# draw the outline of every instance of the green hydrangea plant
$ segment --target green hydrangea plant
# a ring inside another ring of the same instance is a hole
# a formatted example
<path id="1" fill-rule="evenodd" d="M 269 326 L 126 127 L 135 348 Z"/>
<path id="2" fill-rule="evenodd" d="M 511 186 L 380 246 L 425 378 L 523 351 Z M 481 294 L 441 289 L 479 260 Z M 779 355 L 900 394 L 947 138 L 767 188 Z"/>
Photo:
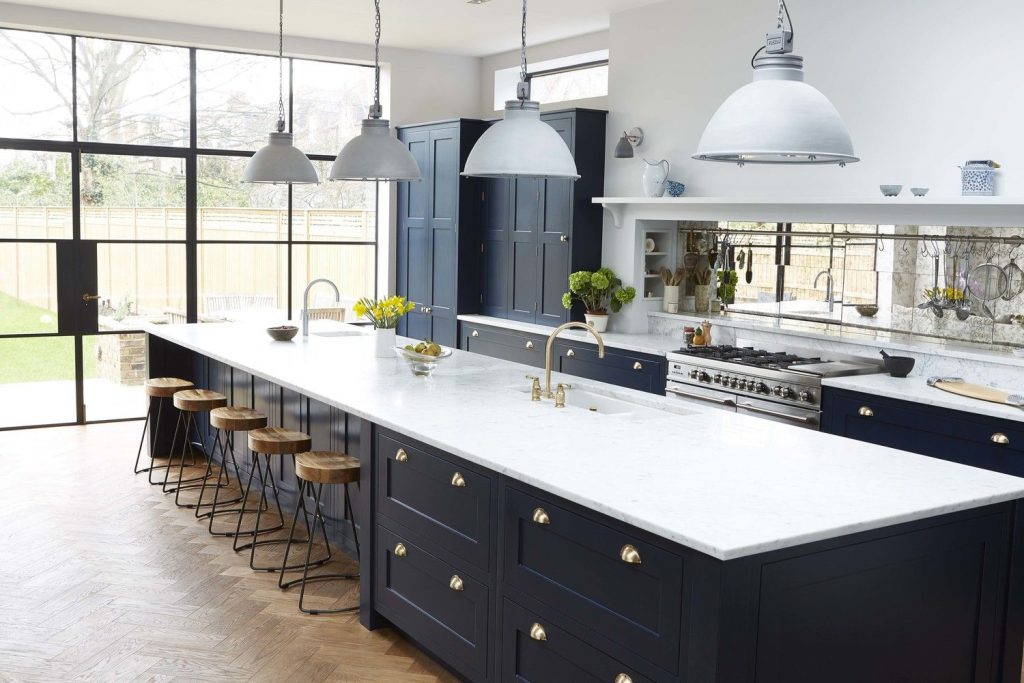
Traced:
<path id="1" fill-rule="evenodd" d="M 610 268 L 603 267 L 596 271 L 576 271 L 569 276 L 569 291 L 562 295 L 562 305 L 570 310 L 575 300 L 581 301 L 589 314 L 606 314 L 610 312 L 619 312 L 623 305 L 631 303 L 635 299 L 636 291 L 634 287 L 623 287 L 621 281 Z"/>

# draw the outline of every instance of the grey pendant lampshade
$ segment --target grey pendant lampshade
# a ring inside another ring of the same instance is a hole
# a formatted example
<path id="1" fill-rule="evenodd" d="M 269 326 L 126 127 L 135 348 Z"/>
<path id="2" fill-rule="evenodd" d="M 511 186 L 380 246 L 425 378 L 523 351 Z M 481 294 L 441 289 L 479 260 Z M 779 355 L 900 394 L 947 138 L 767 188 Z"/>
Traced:
<path id="1" fill-rule="evenodd" d="M 526 28 L 527 2 L 522 0 L 522 15 L 521 71 L 516 100 L 507 100 L 503 120 L 492 125 L 478 140 L 468 156 L 462 175 L 485 177 L 521 177 L 579 179 L 573 156 L 561 136 L 550 126 L 541 120 L 539 103 L 530 99 L 530 86 L 526 60 Z"/>
<path id="2" fill-rule="evenodd" d="M 284 0 L 279 0 L 279 107 L 276 131 L 270 133 L 268 144 L 263 147 L 247 162 L 242 175 L 242 181 L 248 183 L 289 184 L 314 184 L 320 182 L 315 168 L 311 162 L 293 143 L 293 134 L 286 131 L 286 125 L 283 95 L 283 26 Z"/>
<path id="3" fill-rule="evenodd" d="M 776 27 L 766 35 L 766 42 L 752 58 L 753 81 L 735 91 L 718 109 L 707 125 L 693 158 L 700 160 L 738 163 L 789 164 L 844 164 L 858 161 L 848 129 L 836 109 L 822 93 L 804 81 L 803 58 L 792 53 L 795 33 L 785 0 L 778 0 L 778 15 Z"/>
<path id="4" fill-rule="evenodd" d="M 369 117 L 363 120 L 360 134 L 346 143 L 335 160 L 329 174 L 329 180 L 418 181 L 422 179 L 421 172 L 414 158 L 405 145 L 391 134 L 389 120 L 381 118 L 382 110 L 379 99 L 380 70 L 379 63 L 380 27 L 380 0 L 374 0 L 376 16 L 374 102 L 369 109 Z"/>

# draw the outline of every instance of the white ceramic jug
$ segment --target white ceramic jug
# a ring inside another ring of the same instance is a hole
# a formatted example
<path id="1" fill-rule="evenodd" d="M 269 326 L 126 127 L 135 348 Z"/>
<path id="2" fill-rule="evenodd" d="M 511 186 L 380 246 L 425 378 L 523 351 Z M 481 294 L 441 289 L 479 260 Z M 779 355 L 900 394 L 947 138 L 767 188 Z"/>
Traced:
<path id="1" fill-rule="evenodd" d="M 646 165 L 642 178 L 642 183 L 644 195 L 651 198 L 662 197 L 665 193 L 668 176 L 670 172 L 670 163 L 663 159 L 657 162 L 653 162 L 643 159 Z"/>

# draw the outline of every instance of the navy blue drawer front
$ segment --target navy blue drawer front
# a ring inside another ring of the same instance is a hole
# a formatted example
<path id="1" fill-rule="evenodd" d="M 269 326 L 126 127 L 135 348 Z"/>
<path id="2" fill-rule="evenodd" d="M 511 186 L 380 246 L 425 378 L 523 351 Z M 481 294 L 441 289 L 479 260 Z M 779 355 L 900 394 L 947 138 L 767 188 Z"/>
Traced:
<path id="1" fill-rule="evenodd" d="M 680 646 L 683 572 L 683 559 L 678 555 L 639 539 L 624 526 L 602 517 L 577 514 L 551 501 L 508 487 L 505 493 L 503 522 L 504 544 L 504 584 L 534 599 L 546 609 L 573 620 L 587 631 L 586 639 L 625 661 L 635 654 L 669 672 L 677 671 Z M 630 549 L 635 550 L 634 563 L 627 561 Z"/>
<path id="2" fill-rule="evenodd" d="M 829 433 L 1017 476 L 1024 476 L 1024 424 L 925 405 L 912 402 L 826 388 L 823 398 L 823 427 Z"/>
<path id="3" fill-rule="evenodd" d="M 461 345 L 462 349 L 488 356 L 543 368 L 546 337 L 528 333 L 467 324 L 462 323 Z"/>
<path id="4" fill-rule="evenodd" d="M 488 588 L 455 567 L 430 554 L 421 546 L 378 524 L 375 569 L 375 606 L 378 612 L 407 634 L 421 643 L 449 665 L 471 680 L 477 681 L 489 679 L 488 656 L 491 612 Z"/>
<path id="5" fill-rule="evenodd" d="M 501 680 L 510 683 L 613 683 L 617 682 L 646 683 L 650 680 L 563 629 L 506 599 L 503 605 L 501 656 Z"/>
<path id="6" fill-rule="evenodd" d="M 666 360 L 660 357 L 608 348 L 606 348 L 604 358 L 599 358 L 596 346 L 591 344 L 560 341 L 556 344 L 557 354 L 556 369 L 560 372 L 637 390 L 664 395 L 667 370 Z"/>
<path id="7" fill-rule="evenodd" d="M 492 479 L 460 464 L 454 463 L 404 439 L 399 440 L 382 431 L 376 445 L 377 509 L 379 513 L 397 521 L 435 548 L 440 548 L 486 572 L 490 571 L 491 502 L 495 486 Z"/>

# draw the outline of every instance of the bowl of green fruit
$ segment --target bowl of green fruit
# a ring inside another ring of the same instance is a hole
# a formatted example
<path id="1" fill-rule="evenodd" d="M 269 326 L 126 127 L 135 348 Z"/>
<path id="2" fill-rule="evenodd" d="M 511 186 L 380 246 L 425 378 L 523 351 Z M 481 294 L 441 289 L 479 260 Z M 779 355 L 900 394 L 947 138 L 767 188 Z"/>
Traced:
<path id="1" fill-rule="evenodd" d="M 398 357 L 404 359 L 408 364 L 413 376 L 429 376 L 436 368 L 440 361 L 452 355 L 452 350 L 444 348 L 431 341 L 422 341 L 415 344 L 408 344 L 403 347 L 395 347 L 395 352 Z"/>

